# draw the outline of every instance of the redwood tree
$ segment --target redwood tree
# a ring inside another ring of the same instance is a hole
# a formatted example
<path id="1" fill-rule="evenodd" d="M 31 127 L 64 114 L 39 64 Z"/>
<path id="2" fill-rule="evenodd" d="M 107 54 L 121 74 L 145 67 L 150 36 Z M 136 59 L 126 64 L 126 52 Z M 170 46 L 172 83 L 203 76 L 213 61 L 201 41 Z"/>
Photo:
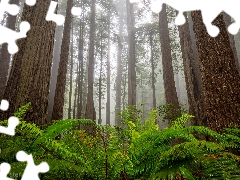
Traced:
<path id="1" fill-rule="evenodd" d="M 164 3 L 162 9 L 162 10 L 159 14 L 159 28 L 160 38 L 162 57 L 163 75 L 165 94 L 166 104 L 173 104 L 176 111 L 179 107 L 178 97 L 177 95 L 174 78 L 173 68 L 172 63 L 171 50 L 169 33 L 167 17 L 166 9 L 166 5 Z"/>
<path id="2" fill-rule="evenodd" d="M 6 43 L 5 42 L 2 46 L 0 56 L 0 99 L 2 99 L 7 81 L 7 78 L 10 65 L 10 57 L 11 57 L 8 51 L 8 44 Z M 8 15 L 6 27 L 10 29 L 15 30 L 16 18 L 17 16 Z M 10 4 L 14 4 L 18 5 L 19 4 L 19 0 L 11 0 L 10 3 Z"/>
<path id="3" fill-rule="evenodd" d="M 128 41 L 128 105 L 136 105 L 136 73 L 135 46 L 135 26 L 134 28 L 135 23 L 133 7 L 133 4 L 128 1 L 130 0 L 126 0 L 127 14 L 127 23 Z"/>
<path id="4" fill-rule="evenodd" d="M 202 82 L 200 74 L 198 55 L 194 55 L 196 48 L 194 45 L 195 42 L 191 40 L 191 34 L 190 30 L 192 29 L 192 22 L 191 24 L 187 21 L 191 21 L 191 17 L 187 18 L 186 14 L 184 14 L 187 20 L 185 24 L 181 26 L 178 26 L 182 55 L 183 58 L 184 72 L 186 84 L 187 93 L 189 106 L 189 113 L 195 116 L 193 120 L 193 125 L 204 125 L 206 124 L 205 119 L 205 114 L 204 103 L 202 86 Z"/>
<path id="5" fill-rule="evenodd" d="M 231 125 L 235 125 L 239 127 L 240 123 L 240 118 L 239 114 L 240 110 L 240 78 L 235 62 L 234 54 L 231 46 L 228 34 L 225 23 L 223 18 L 223 14 L 220 14 L 212 23 L 220 28 L 220 32 L 218 36 L 214 38 L 209 35 L 203 22 L 202 18 L 201 11 L 195 11 L 191 13 L 193 20 L 194 29 L 196 40 L 199 58 L 201 74 L 203 85 L 204 96 L 206 112 L 206 118 L 208 126 L 212 129 L 218 131 L 216 132 L 221 132 L 222 129 Z"/>
<path id="6" fill-rule="evenodd" d="M 64 95 L 65 91 L 66 80 L 67 68 L 68 59 L 70 42 L 71 24 L 72 17 L 71 10 L 73 4 L 73 0 L 68 0 L 67 3 L 66 16 L 64 26 L 63 36 L 61 50 L 59 66 L 58 71 L 57 81 L 55 93 L 53 110 L 52 115 L 52 120 L 59 120 L 63 118 L 63 117 Z"/>
<path id="7" fill-rule="evenodd" d="M 16 42 L 20 50 L 14 55 L 12 68 L 11 71 L 4 95 L 4 99 L 8 100 L 10 104 L 10 109 L 1 115 L 1 119 L 6 119 L 13 115 L 13 114 L 19 107 L 24 105 L 29 102 L 32 102 L 31 107 L 25 115 L 24 120 L 38 124 L 42 124 L 46 123 L 47 109 L 49 89 L 50 75 L 53 54 L 53 50 L 55 29 L 55 22 L 45 20 L 48 9 L 50 5 L 51 0 L 38 0 L 35 5 L 31 7 L 26 5 L 23 10 L 21 21 L 27 21 L 31 24 L 31 28 L 28 32 L 26 38 L 21 39 Z"/>
<path id="8" fill-rule="evenodd" d="M 93 120 L 96 120 L 96 114 L 94 106 L 93 95 L 94 74 L 94 63 L 95 65 L 94 48 L 95 30 L 95 16 L 96 10 L 95 8 L 96 0 L 92 0 L 91 3 L 91 10 L 90 25 L 90 29 L 89 50 L 88 69 L 88 85 L 87 100 L 86 109 L 85 118 Z"/>

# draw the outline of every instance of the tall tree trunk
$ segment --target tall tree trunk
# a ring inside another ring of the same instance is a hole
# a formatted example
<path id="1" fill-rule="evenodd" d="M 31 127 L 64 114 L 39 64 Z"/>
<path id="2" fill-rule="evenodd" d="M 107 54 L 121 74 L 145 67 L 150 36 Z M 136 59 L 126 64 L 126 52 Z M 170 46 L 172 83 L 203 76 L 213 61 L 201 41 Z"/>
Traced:
<path id="1" fill-rule="evenodd" d="M 55 40 L 56 38 L 54 45 L 54 51 L 52 67 L 51 73 L 50 90 L 49 96 L 48 99 L 48 112 L 47 121 L 49 122 L 51 121 L 53 108 L 54 102 L 55 93 L 57 80 L 58 71 L 60 58 L 61 46 L 62 43 L 63 29 L 61 26 L 57 26 L 56 29 Z"/>
<path id="2" fill-rule="evenodd" d="M 116 97 L 115 114 L 115 124 L 120 125 L 121 123 L 119 118 L 118 117 L 121 110 L 121 90 L 122 72 L 122 62 L 121 58 L 122 52 L 122 41 L 123 23 L 123 15 L 122 11 L 120 11 L 119 20 L 119 34 L 118 41 L 117 58 L 117 69 L 116 86 Z"/>
<path id="3" fill-rule="evenodd" d="M 87 100 L 86 109 L 85 118 L 93 120 L 96 120 L 96 114 L 94 106 L 93 95 L 94 74 L 95 57 L 94 56 L 94 48 L 95 30 L 95 8 L 96 0 L 92 0 L 91 5 L 91 9 L 90 28 L 90 36 L 89 51 L 88 70 L 88 87 Z M 90 127 L 86 127 L 87 132 L 91 134 L 93 133 L 93 129 L 89 126 Z"/>
<path id="4" fill-rule="evenodd" d="M 10 104 L 9 110 L 2 114 L 4 116 L 0 119 L 6 119 L 14 113 L 19 107 L 24 105 L 29 102 L 32 102 L 31 107 L 28 111 L 23 118 L 25 121 L 30 122 L 36 123 L 38 125 L 46 123 L 47 109 L 49 89 L 50 76 L 51 66 L 53 54 L 54 38 L 55 28 L 55 23 L 51 21 L 46 21 L 45 19 L 51 0 L 46 0 L 42 1 L 37 1 L 35 6 L 25 6 L 23 12 L 21 21 L 27 21 L 31 24 L 31 28 L 28 33 L 27 37 L 19 40 L 17 42 L 19 49 L 18 53 L 14 55 L 12 68 L 6 88 L 4 95 L 4 99 L 8 100 Z"/>
<path id="5" fill-rule="evenodd" d="M 103 67 L 102 69 L 103 65 L 103 44 L 102 46 L 103 34 L 101 29 L 100 40 L 100 50 L 101 48 L 100 57 L 100 71 L 99 75 L 100 74 L 98 86 L 98 93 L 99 97 L 98 101 L 99 103 L 99 115 L 98 124 L 101 124 L 102 122 L 102 114 L 101 116 L 102 112 L 102 71 Z"/>
<path id="6" fill-rule="evenodd" d="M 72 18 L 71 9 L 73 5 L 73 0 L 68 0 L 67 3 L 66 16 L 64 26 L 63 37 L 61 49 L 60 59 L 58 71 L 57 81 L 55 93 L 53 110 L 52 117 L 53 120 L 59 120 L 63 119 L 63 115 L 64 97 L 66 83 L 67 67 L 69 51 L 70 42 L 71 24 Z"/>
<path id="7" fill-rule="evenodd" d="M 82 12 L 82 18 L 80 20 L 80 27 L 79 42 L 78 49 L 79 49 L 78 53 L 79 65 L 79 75 L 78 88 L 77 105 L 77 116 L 78 118 L 82 118 L 83 110 L 83 76 L 84 72 L 83 61 L 83 54 L 84 38 L 84 22 L 83 22 L 85 18 L 84 15 L 83 10 Z M 84 3 L 83 2 L 82 5 L 82 9 L 84 5 Z"/>
<path id="8" fill-rule="evenodd" d="M 109 17 L 108 22 L 109 20 L 108 24 L 109 22 L 108 33 L 108 48 L 107 63 L 107 95 L 106 110 L 106 124 L 109 124 L 110 126 L 110 77 L 111 73 L 110 66 L 110 50 L 111 52 L 110 43 L 110 14 L 109 12 Z"/>
<path id="9" fill-rule="evenodd" d="M 153 105 L 153 109 L 156 109 L 156 102 L 155 87 L 155 71 L 154 73 L 155 69 L 154 62 L 153 56 L 154 58 L 153 51 L 153 36 L 151 31 L 150 33 L 150 41 L 151 57 L 151 68 L 152 72 L 151 70 L 152 78 L 151 76 L 152 83 L 151 81 L 152 85 L 152 93 L 153 91 L 152 95 Z"/>
<path id="10" fill-rule="evenodd" d="M 174 80 L 174 76 L 172 63 L 171 50 L 169 33 L 168 26 L 166 9 L 166 5 L 164 3 L 162 9 L 162 10 L 159 14 L 159 26 L 160 38 L 162 57 L 163 75 L 165 94 L 166 104 L 173 104 L 176 111 L 178 108 L 179 110 L 179 104 L 176 89 Z M 175 111 L 174 112 L 171 113 L 175 113 Z"/>
<path id="11" fill-rule="evenodd" d="M 8 51 L 8 44 L 6 43 L 5 42 L 2 46 L 0 56 L 0 100 L 2 99 L 4 92 L 6 86 L 8 73 L 10 66 L 10 58 L 11 56 Z M 15 30 L 16 18 L 18 16 L 13 16 L 8 14 L 7 22 L 6 27 L 10 29 Z M 19 5 L 19 0 L 11 0 L 10 3 L 10 4 L 14 4 Z"/>
<path id="12" fill-rule="evenodd" d="M 228 34 L 231 47 L 234 54 L 235 63 L 239 73 L 240 75 L 240 67 L 238 61 L 237 52 L 235 44 L 234 35 L 230 34 L 227 29 Z M 226 30 L 231 23 L 231 16 L 230 16 L 224 12 L 223 13 L 223 18 L 226 25 Z"/>
<path id="13" fill-rule="evenodd" d="M 136 71 L 135 66 L 136 68 L 135 55 L 135 26 L 134 28 L 135 23 L 133 7 L 133 4 L 128 1 L 130 0 L 126 0 L 127 14 L 127 23 L 128 41 L 128 105 L 132 105 L 136 106 Z"/>
<path id="14" fill-rule="evenodd" d="M 122 105 L 123 103 L 123 110 L 125 110 L 126 106 L 126 101 L 125 103 L 126 95 L 126 90 L 127 80 L 127 76 L 125 72 L 124 76 L 123 87 L 123 98 L 122 103 L 123 101 Z"/>
<path id="15" fill-rule="evenodd" d="M 223 15 L 221 13 L 212 23 L 220 28 L 220 32 L 217 37 L 213 38 L 209 35 L 203 22 L 201 14 L 201 11 L 195 11 L 191 13 L 193 21 L 194 29 L 199 57 L 201 74 L 202 78 L 203 86 L 204 96 L 206 107 L 206 115 L 207 123 L 210 128 L 219 132 L 224 128 L 234 124 L 239 127 L 240 123 L 239 113 L 240 111 L 240 77 L 237 69 L 235 64 L 235 60 L 233 50 L 232 50 L 226 26 L 223 19 Z"/>
<path id="16" fill-rule="evenodd" d="M 76 119 L 76 114 L 77 104 L 77 100 L 78 90 L 77 92 L 78 88 L 79 74 L 80 72 L 78 70 L 77 75 L 75 85 L 74 99 L 73 114 L 73 119 Z M 79 70 L 78 66 L 79 66 L 77 63 L 77 71 L 78 69 Z"/>
<path id="17" fill-rule="evenodd" d="M 71 62 L 70 71 L 70 85 L 69 96 L 69 100 L 68 115 L 68 119 L 71 119 L 72 105 L 72 93 L 73 77 L 73 72 L 72 74 L 73 70 L 73 23 L 72 25 L 72 37 L 71 52 L 71 60 L 70 64 Z"/>
<path id="18" fill-rule="evenodd" d="M 182 54 L 183 60 L 185 78 L 187 91 L 188 100 L 189 108 L 189 113 L 195 116 L 195 117 L 192 121 L 192 125 L 206 125 L 205 111 L 204 106 L 202 83 L 199 66 L 198 59 L 198 55 L 194 56 L 194 51 L 196 51 L 196 42 L 191 41 L 196 37 L 194 36 L 191 40 L 191 32 L 193 32 L 192 25 L 191 17 L 189 18 L 190 24 L 187 19 L 185 24 L 181 26 L 178 26 Z M 185 18 L 188 19 L 185 13 Z"/>

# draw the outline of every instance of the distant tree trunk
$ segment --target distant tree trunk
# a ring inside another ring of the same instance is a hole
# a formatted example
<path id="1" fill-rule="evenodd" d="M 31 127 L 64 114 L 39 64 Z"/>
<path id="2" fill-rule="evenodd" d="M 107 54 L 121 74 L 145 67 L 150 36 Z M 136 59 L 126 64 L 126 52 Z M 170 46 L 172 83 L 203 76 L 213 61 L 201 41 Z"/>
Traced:
<path id="1" fill-rule="evenodd" d="M 134 28 L 135 23 L 133 7 L 133 4 L 128 1 L 130 0 L 126 0 L 127 14 L 127 23 L 128 41 L 128 105 L 132 105 L 136 106 L 136 73 L 135 66 L 136 68 L 135 61 L 135 26 Z"/>
<path id="2" fill-rule="evenodd" d="M 122 105 L 123 103 L 123 110 L 125 110 L 126 106 L 125 97 L 126 99 L 126 90 L 127 80 L 127 76 L 128 75 L 124 74 L 123 88 L 123 98 L 122 103 L 123 101 Z"/>
<path id="3" fill-rule="evenodd" d="M 151 31 L 150 34 L 150 45 L 151 51 L 150 49 L 151 53 L 151 67 L 152 73 L 151 71 L 152 77 L 151 76 L 152 83 L 151 81 L 152 85 L 152 93 L 153 91 L 152 95 L 153 105 L 153 109 L 156 109 L 156 102 L 155 87 L 155 71 L 154 73 L 155 69 L 153 55 L 153 36 Z"/>
<path id="4" fill-rule="evenodd" d="M 193 21 L 194 29 L 199 57 L 201 74 L 203 85 L 204 96 L 206 107 L 206 117 L 208 126 L 215 131 L 220 132 L 223 128 L 235 125 L 239 127 L 240 123 L 240 119 L 239 115 L 240 109 L 240 77 L 236 68 L 234 54 L 230 42 L 226 26 L 223 19 L 223 15 L 221 13 L 212 23 L 220 28 L 220 32 L 217 37 L 213 38 L 209 35 L 203 22 L 201 14 L 201 11 L 195 11 L 191 13 Z"/>
<path id="5" fill-rule="evenodd" d="M 84 72 L 83 61 L 83 54 L 84 38 L 83 39 L 84 31 L 84 23 L 83 21 L 85 17 L 84 18 L 84 13 L 82 13 L 82 18 L 80 20 L 80 28 L 79 43 L 78 47 L 79 51 L 78 50 L 79 67 L 79 75 L 78 88 L 77 105 L 77 118 L 82 118 L 83 110 L 83 76 Z"/>
<path id="6" fill-rule="evenodd" d="M 180 39 L 181 48 L 183 61 L 185 78 L 187 91 L 188 100 L 189 108 L 189 113 L 195 116 L 195 117 L 192 121 L 192 125 L 200 125 L 198 126 L 206 125 L 206 122 L 204 104 L 203 94 L 201 75 L 200 77 L 200 72 L 198 60 L 198 55 L 194 56 L 194 51 L 196 51 L 196 43 L 191 40 L 195 38 L 196 37 L 191 37 L 191 32 L 193 32 L 192 25 L 191 16 L 189 19 L 190 23 L 189 24 L 187 20 L 184 25 L 178 27 Z M 185 18 L 188 19 L 185 12 Z"/>
<path id="7" fill-rule="evenodd" d="M 51 1 L 49 0 L 43 1 L 37 1 L 35 6 L 25 6 L 23 12 L 21 20 L 24 21 L 28 21 L 31 25 L 31 29 L 27 32 L 27 37 L 19 40 L 17 42 L 19 49 L 18 53 L 14 55 L 12 68 L 6 88 L 4 95 L 4 99 L 8 100 L 10 104 L 10 108 L 6 113 L 2 113 L 1 119 L 6 119 L 14 113 L 19 107 L 24 105 L 29 102 L 32 103 L 30 108 L 27 112 L 23 118 L 26 121 L 35 123 L 39 125 L 46 123 L 47 113 L 47 108 L 49 89 L 50 76 L 51 66 L 53 54 L 54 38 L 55 28 L 55 22 L 45 20 L 48 9 Z"/>
<path id="8" fill-rule="evenodd" d="M 168 26 L 166 9 L 166 5 L 164 3 L 162 9 L 162 10 L 159 14 L 159 26 L 160 38 L 162 57 L 163 75 L 165 94 L 166 104 L 173 104 L 175 108 L 175 110 L 179 109 L 179 104 L 176 89 L 174 80 L 174 76 L 172 63 L 171 50 L 169 33 Z"/>
<path id="9" fill-rule="evenodd" d="M 73 119 L 76 119 L 76 112 L 77 104 L 77 100 L 78 90 L 77 92 L 78 88 L 79 74 L 79 72 L 77 72 L 77 75 L 75 85 L 74 100 L 73 115 Z M 79 66 L 77 63 L 77 71 L 79 69 L 78 66 Z"/>
<path id="10" fill-rule="evenodd" d="M 240 75 L 240 68 L 238 60 L 237 52 L 235 44 L 234 35 L 230 34 L 227 29 L 228 34 L 231 47 L 234 54 L 235 63 L 239 73 Z M 231 23 L 231 17 L 227 14 L 224 12 L 223 13 L 223 18 L 226 26 L 226 30 Z"/>
<path id="11" fill-rule="evenodd" d="M 179 80 L 180 82 L 179 78 L 179 74 L 180 72 L 179 71 L 174 74 L 175 76 L 175 82 L 176 90 L 179 102 L 181 99 L 181 93 L 180 84 Z"/>
<path id="12" fill-rule="evenodd" d="M 110 77 L 111 73 L 110 66 L 110 55 L 111 51 L 110 44 L 110 12 L 109 15 L 109 25 L 108 29 L 109 27 L 108 32 L 108 49 L 107 64 L 107 95 L 106 110 L 106 124 L 109 124 L 110 126 Z"/>
<path id="13" fill-rule="evenodd" d="M 69 100 L 68 115 L 68 119 L 71 119 L 72 105 L 72 93 L 73 77 L 73 23 L 72 26 L 72 37 L 71 52 L 71 60 L 70 64 L 71 62 L 70 73 L 70 85 L 69 96 Z"/>
<path id="14" fill-rule="evenodd" d="M 48 114 L 47 121 L 50 122 L 52 117 L 52 113 L 53 109 L 54 101 L 56 87 L 59 63 L 60 59 L 61 45 L 62 44 L 63 28 L 61 26 L 57 26 L 56 28 L 56 32 L 55 37 L 56 40 L 54 44 L 54 51 L 52 67 L 51 73 L 50 90 L 50 91 L 48 99 Z"/>
<path id="15" fill-rule="evenodd" d="M 2 99 L 6 85 L 7 81 L 8 71 L 10 67 L 10 58 L 11 56 L 8 51 L 8 44 L 6 43 L 5 42 L 2 46 L 0 56 L 0 100 Z M 18 16 L 13 16 L 9 14 L 8 15 L 6 27 L 10 29 L 15 30 L 16 18 Z M 10 3 L 10 4 L 14 4 L 19 5 L 19 0 L 11 0 Z"/>
<path id="16" fill-rule="evenodd" d="M 98 90 L 99 100 L 98 98 L 99 106 L 99 115 L 98 124 L 101 124 L 102 122 L 102 114 L 101 116 L 102 112 L 102 71 L 103 67 L 102 69 L 103 65 L 103 47 L 102 43 L 103 37 L 102 31 L 101 29 L 100 40 L 100 47 L 101 51 L 100 54 L 100 71 L 99 75 L 100 74 L 98 86 Z"/>
<path id="17" fill-rule="evenodd" d="M 67 3 L 66 16 L 64 26 L 63 37 L 61 49 L 60 59 L 58 71 L 57 81 L 55 93 L 53 110 L 52 117 L 53 120 L 59 120 L 63 119 L 63 115 L 64 97 L 66 83 L 67 67 L 69 51 L 70 42 L 71 24 L 72 18 L 71 9 L 73 4 L 73 0 L 68 0 Z"/>
<path id="18" fill-rule="evenodd" d="M 118 117 L 121 110 L 121 90 L 122 72 L 122 62 L 121 58 L 122 52 L 122 41 L 123 23 L 123 15 L 121 10 L 119 17 L 119 34 L 118 41 L 117 58 L 117 69 L 116 86 L 116 97 L 115 114 L 115 124 L 120 125 L 121 125 L 120 119 Z"/>
<path id="19" fill-rule="evenodd" d="M 96 114 L 94 106 L 93 96 L 93 92 L 94 74 L 94 67 L 95 63 L 94 50 L 95 29 L 95 8 L 96 0 L 92 0 L 91 5 L 91 11 L 90 24 L 90 28 L 89 51 L 88 70 L 88 89 L 87 98 L 86 111 L 85 118 L 93 120 L 96 120 Z M 87 132 L 91 134 L 93 133 L 93 129 L 90 128 L 90 126 L 88 127 L 86 127 Z"/>

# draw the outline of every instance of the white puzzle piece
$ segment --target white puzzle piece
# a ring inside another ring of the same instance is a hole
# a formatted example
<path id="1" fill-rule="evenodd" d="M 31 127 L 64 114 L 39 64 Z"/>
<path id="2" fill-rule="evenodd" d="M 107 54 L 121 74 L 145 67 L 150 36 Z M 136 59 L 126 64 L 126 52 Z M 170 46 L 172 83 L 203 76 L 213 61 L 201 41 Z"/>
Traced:
<path id="1" fill-rule="evenodd" d="M 48 21 L 52 21 L 57 22 L 55 23 L 59 26 L 64 24 L 65 18 L 64 16 L 59 14 L 55 14 L 54 12 L 56 8 L 58 3 L 54 1 L 51 1 L 47 14 L 46 19 Z"/>
<path id="2" fill-rule="evenodd" d="M 46 162 L 42 162 L 42 163 L 36 166 L 33 159 L 32 154 L 29 155 L 23 151 L 19 151 L 16 156 L 16 159 L 19 161 L 23 162 L 27 161 L 27 165 L 25 169 L 21 180 L 40 180 L 38 174 L 41 173 L 45 173 L 49 171 L 49 166 Z"/>
<path id="3" fill-rule="evenodd" d="M 1 163 L 0 166 L 0 180 L 14 180 L 14 179 L 7 177 L 8 173 L 9 173 L 11 168 L 10 164 L 3 162 L 5 163 Z"/>
<path id="4" fill-rule="evenodd" d="M 5 12 L 7 12 L 12 15 L 15 16 L 17 15 L 19 11 L 19 7 L 17 5 L 13 4 L 9 4 L 9 0 L 1 0 L 0 5 L 0 21 L 2 21 L 4 13 Z"/>
<path id="5" fill-rule="evenodd" d="M 2 26 L 0 26 L 0 44 L 7 43 L 8 43 L 8 50 L 10 54 L 16 54 L 14 53 L 18 52 L 18 46 L 16 44 L 16 40 L 23 38 L 25 38 L 27 33 L 30 29 L 30 24 L 28 22 L 24 21 L 25 22 L 21 22 L 19 29 L 20 29 L 20 32 L 17 32 Z"/>
<path id="6" fill-rule="evenodd" d="M 81 15 L 82 11 L 82 9 L 78 7 L 72 7 L 71 11 L 72 15 L 79 16 Z"/>
<path id="7" fill-rule="evenodd" d="M 205 25 L 210 36 L 215 37 L 219 34 L 219 28 L 216 26 L 211 24 L 214 20 L 220 13 L 224 11 L 225 12 L 232 17 L 235 21 L 235 22 L 231 24 L 228 28 L 229 33 L 233 34 L 234 35 L 239 31 L 240 25 L 240 12 L 238 4 L 239 4 L 239 0 L 153 0 L 152 2 L 152 6 L 151 8 L 153 12 L 158 13 L 160 12 L 164 3 L 170 6 L 175 9 L 179 12 L 177 16 L 175 21 L 176 25 L 182 25 L 184 24 L 186 20 L 183 14 L 184 12 L 197 10 L 201 10 L 202 14 L 203 21 Z M 130 0 L 131 3 L 135 3 L 140 1 L 139 0 Z"/>
<path id="8" fill-rule="evenodd" d="M 16 117 L 13 116 L 9 118 L 8 121 L 8 127 L 6 127 L 0 126 L 0 133 L 6 134 L 12 136 L 16 135 L 15 134 L 15 129 L 16 127 L 19 123 L 19 119 Z"/>
<path id="9" fill-rule="evenodd" d="M 34 6 L 36 4 L 36 0 L 26 0 L 25 3 L 30 6 Z"/>
<path id="10" fill-rule="evenodd" d="M 5 111 L 7 111 L 9 107 L 9 102 L 6 100 L 2 100 L 0 106 L 0 110 Z"/>

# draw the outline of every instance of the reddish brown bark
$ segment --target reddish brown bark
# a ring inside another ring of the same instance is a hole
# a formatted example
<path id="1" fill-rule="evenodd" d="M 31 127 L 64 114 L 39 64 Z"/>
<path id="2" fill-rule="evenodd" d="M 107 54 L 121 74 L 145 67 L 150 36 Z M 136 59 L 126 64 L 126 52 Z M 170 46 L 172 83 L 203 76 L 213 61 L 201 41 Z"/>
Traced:
<path id="1" fill-rule="evenodd" d="M 11 56 L 8 51 L 8 44 L 6 43 L 5 42 L 2 46 L 0 56 L 0 100 L 2 99 L 4 92 L 6 86 L 8 73 L 10 66 L 10 56 Z M 10 29 L 15 30 L 16 18 L 16 16 L 13 16 L 9 14 L 8 15 L 6 27 Z M 11 0 L 10 3 L 10 4 L 14 4 L 19 5 L 19 0 Z"/>
<path id="2" fill-rule="evenodd" d="M 196 40 L 199 58 L 201 74 L 203 85 L 203 89 L 205 102 L 206 114 L 207 123 L 210 128 L 219 132 L 224 128 L 234 124 L 235 125 L 240 126 L 240 119 L 239 115 L 240 109 L 240 77 L 236 68 L 234 54 L 232 49 L 229 38 L 225 23 L 223 19 L 223 15 L 221 13 L 212 23 L 220 28 L 220 32 L 217 37 L 213 38 L 209 35 L 204 24 L 203 23 L 202 16 L 200 11 L 195 11 L 191 13 L 193 19 L 194 29 Z"/>
<path id="3" fill-rule="evenodd" d="M 58 71 L 57 81 L 55 93 L 53 110 L 52 115 L 52 120 L 59 120 L 63 119 L 63 115 L 64 97 L 66 81 L 67 67 L 69 51 L 70 41 L 71 22 L 72 18 L 71 9 L 73 4 L 73 0 L 68 0 L 67 4 L 66 15 L 64 26 L 63 36 L 61 50 L 59 66 Z"/>
<path id="4" fill-rule="evenodd" d="M 53 54 L 54 37 L 55 29 L 55 23 L 51 21 L 46 21 L 45 18 L 50 4 L 50 0 L 38 0 L 35 6 L 25 6 L 23 12 L 21 20 L 23 21 L 27 21 L 31 24 L 31 28 L 27 34 L 27 37 L 16 41 L 19 48 L 19 52 L 14 55 L 12 68 L 6 88 L 4 95 L 4 99 L 8 100 L 10 104 L 10 108 L 7 112 L 2 114 L 1 119 L 6 119 L 14 113 L 19 107 L 24 105 L 29 102 L 32 103 L 31 107 L 24 117 L 23 116 L 24 120 L 38 124 L 38 125 L 46 123 L 47 110 L 49 87 L 51 66 Z"/>
<path id="5" fill-rule="evenodd" d="M 159 28 L 160 38 L 162 57 L 163 75 L 165 94 L 166 104 L 173 104 L 175 108 L 175 110 L 179 109 L 179 104 L 176 89 L 174 80 L 174 76 L 172 63 L 171 50 L 169 33 L 168 26 L 166 9 L 166 5 L 164 3 L 162 9 L 162 10 L 159 14 Z M 171 112 L 174 113 L 176 112 Z"/>
<path id="6" fill-rule="evenodd" d="M 199 65 L 198 60 L 198 56 L 194 56 L 194 49 L 193 43 L 191 38 L 190 29 L 193 26 L 190 27 L 186 14 L 184 14 L 187 20 L 185 24 L 181 26 L 178 26 L 182 54 L 183 60 L 185 79 L 187 92 L 189 108 L 189 113 L 195 116 L 195 117 L 192 121 L 192 125 L 206 125 L 205 113 L 202 88 L 202 81 L 201 79 Z"/>

